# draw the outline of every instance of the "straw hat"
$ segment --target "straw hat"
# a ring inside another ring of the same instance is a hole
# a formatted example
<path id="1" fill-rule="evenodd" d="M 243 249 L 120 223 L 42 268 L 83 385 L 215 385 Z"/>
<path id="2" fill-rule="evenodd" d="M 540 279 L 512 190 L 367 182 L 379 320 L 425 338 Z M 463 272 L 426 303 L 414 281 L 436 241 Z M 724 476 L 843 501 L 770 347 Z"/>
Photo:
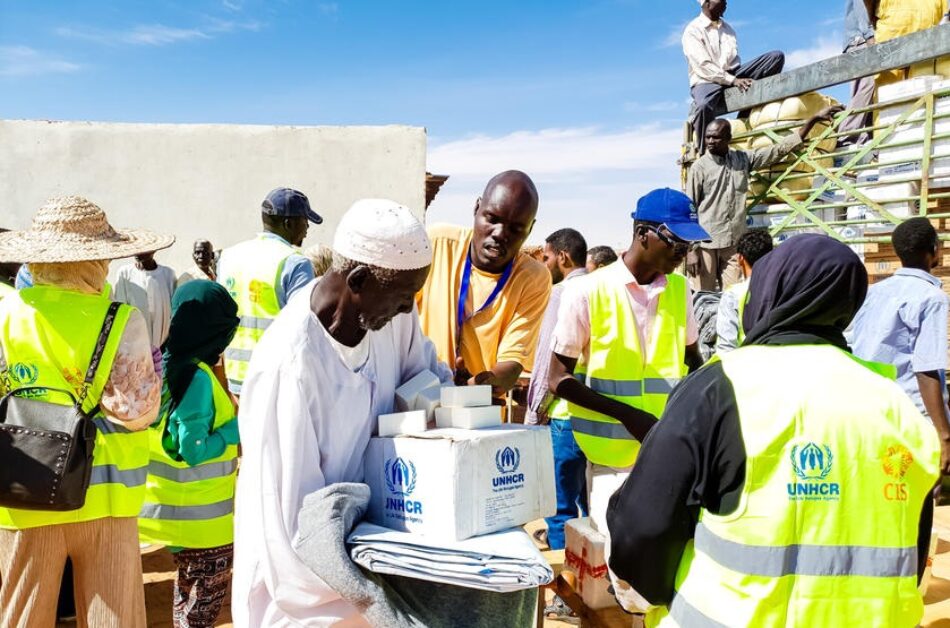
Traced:
<path id="1" fill-rule="evenodd" d="M 29 230 L 0 233 L 0 262 L 45 263 L 54 263 L 117 259 L 171 247 L 175 240 L 174 236 L 159 235 L 145 230 L 115 230 L 109 223 L 103 210 L 93 203 L 79 196 L 52 197 L 36 214 Z"/>

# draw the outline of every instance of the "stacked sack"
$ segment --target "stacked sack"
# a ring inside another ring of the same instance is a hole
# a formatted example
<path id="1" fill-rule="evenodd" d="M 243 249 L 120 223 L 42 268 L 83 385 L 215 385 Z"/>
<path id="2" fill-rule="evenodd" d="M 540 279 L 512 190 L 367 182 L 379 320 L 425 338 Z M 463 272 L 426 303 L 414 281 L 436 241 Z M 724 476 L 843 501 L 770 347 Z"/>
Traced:
<path id="1" fill-rule="evenodd" d="M 749 130 L 756 132 L 787 125 L 794 122 L 802 123 L 826 107 L 838 104 L 837 100 L 814 92 L 771 103 L 753 109 L 748 120 Z M 784 181 L 778 186 L 797 200 L 802 200 L 808 195 L 801 191 L 813 188 L 812 177 L 802 177 Z M 790 157 L 759 173 L 771 183 L 787 170 L 796 157 Z M 770 146 L 778 142 L 765 135 L 759 135 L 751 139 L 748 148 L 753 150 Z M 826 154 L 834 151 L 836 146 L 836 138 L 828 138 L 819 143 L 812 154 Z M 824 122 L 815 125 L 808 137 L 811 140 L 821 135 L 829 127 Z M 750 195 L 754 197 L 762 194 L 766 187 L 760 182 L 753 182 L 750 186 Z M 810 173 L 814 171 L 814 167 L 801 162 L 794 169 L 794 173 Z M 833 158 L 818 159 L 819 164 L 827 168 L 833 167 Z M 797 129 L 786 129 L 776 133 L 783 138 Z M 781 202 L 776 199 L 771 202 Z"/>

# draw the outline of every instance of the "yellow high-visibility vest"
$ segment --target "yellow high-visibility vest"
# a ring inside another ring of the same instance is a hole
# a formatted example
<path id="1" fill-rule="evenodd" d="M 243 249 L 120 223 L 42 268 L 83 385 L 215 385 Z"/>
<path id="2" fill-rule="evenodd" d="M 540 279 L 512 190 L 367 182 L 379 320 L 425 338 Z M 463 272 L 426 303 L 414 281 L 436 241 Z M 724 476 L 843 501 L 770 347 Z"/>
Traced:
<path id="1" fill-rule="evenodd" d="M 19 290 L 0 301 L 0 343 L 10 370 L 11 388 L 30 386 L 65 389 L 79 395 L 110 301 L 102 295 L 90 295 L 45 285 Z M 138 513 L 143 501 L 148 459 L 148 438 L 145 431 L 133 432 L 108 420 L 99 411 L 94 419 L 97 429 L 91 478 L 84 507 L 74 511 L 54 512 L 0 508 L 0 528 L 23 529 L 47 525 L 82 522 L 107 517 L 135 517 Z M 95 378 L 83 405 L 85 411 L 90 412 L 97 407 L 113 366 L 122 335 L 133 308 L 123 304 L 118 311 Z M 35 398 L 53 403 L 71 404 L 71 400 L 58 392 L 35 393 Z M 0 392 L 6 392 L 0 381 Z"/>
<path id="2" fill-rule="evenodd" d="M 144 503 L 138 519 L 140 538 L 145 542 L 190 548 L 206 548 L 219 547 L 233 542 L 233 515 L 238 449 L 236 445 L 228 445 L 222 455 L 195 466 L 173 459 L 162 447 L 162 438 L 169 416 L 169 397 L 166 389 L 164 397 L 161 421 L 148 429 L 151 455 Z M 198 368 L 207 376 L 211 383 L 214 408 L 213 430 L 234 418 L 234 409 L 229 397 L 212 372 L 204 363 L 198 363 Z"/>
<path id="3" fill-rule="evenodd" d="M 924 498 L 928 499 L 938 475 L 940 447 L 934 427 L 895 384 L 835 347 L 834 346 L 748 346 L 718 357 L 735 393 L 743 443 L 747 458 L 745 482 L 737 510 L 722 516 L 701 510 L 693 541 L 687 545 L 675 578 L 675 595 L 670 607 L 650 612 L 647 626 L 733 626 L 782 627 L 852 626 L 911 627 L 923 617 L 923 603 L 917 588 L 918 522 Z M 798 386 L 779 385 L 797 377 L 807 378 Z"/>
<path id="4" fill-rule="evenodd" d="M 678 274 L 667 275 L 667 285 L 659 298 L 655 320 L 648 336 L 650 340 L 649 362 L 645 362 L 627 288 L 615 277 L 614 270 L 609 267 L 582 280 L 590 282 L 592 287 L 588 292 L 590 327 L 590 349 L 586 364 L 579 361 L 574 374 L 594 391 L 651 414 L 659 418 L 674 387 L 687 372 L 685 364 L 688 288 L 686 278 Z M 623 468 L 633 464 L 641 445 L 619 421 L 568 401 L 566 410 L 571 420 L 575 439 L 592 464 Z M 560 417 L 565 408 L 556 405 L 551 416 Z"/>
<path id="5" fill-rule="evenodd" d="M 218 282 L 225 287 L 238 306 L 239 325 L 232 341 L 225 352 L 225 365 L 229 386 L 233 392 L 238 392 L 245 378 L 248 363 L 258 341 L 280 311 L 277 290 L 286 259 L 296 252 L 295 248 L 281 240 L 261 235 L 254 239 L 239 244 L 227 250 L 227 263 L 222 269 L 226 274 L 218 276 Z"/>
<path id="6" fill-rule="evenodd" d="M 0 282 L 0 300 L 12 293 L 16 291 L 14 287 L 4 283 Z"/>
<path id="7" fill-rule="evenodd" d="M 741 345 L 745 338 L 745 332 L 743 322 L 744 311 L 749 297 L 749 289 L 750 281 L 748 279 L 739 283 L 730 286 L 727 290 L 730 294 L 734 295 L 737 301 L 738 313 L 738 322 L 737 345 Z"/>

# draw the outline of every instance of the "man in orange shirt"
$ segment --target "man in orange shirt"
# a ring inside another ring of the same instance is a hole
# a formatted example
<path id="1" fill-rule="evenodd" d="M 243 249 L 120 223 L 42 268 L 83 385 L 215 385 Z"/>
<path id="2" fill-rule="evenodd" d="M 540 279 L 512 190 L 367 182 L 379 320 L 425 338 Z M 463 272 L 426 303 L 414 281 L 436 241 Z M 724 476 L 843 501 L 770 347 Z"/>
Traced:
<path id="1" fill-rule="evenodd" d="M 473 229 L 442 224 L 430 226 L 428 233 L 433 249 L 433 260 L 430 273 L 422 290 L 416 297 L 422 331 L 435 343 L 439 359 L 455 367 L 456 384 L 490 384 L 496 397 L 502 396 L 514 386 L 523 370 L 531 370 L 541 323 L 551 289 L 551 276 L 543 264 L 519 252 L 534 225 L 538 206 L 538 193 L 529 176 L 522 172 L 513 170 L 500 173 L 491 179 L 475 205 Z"/>

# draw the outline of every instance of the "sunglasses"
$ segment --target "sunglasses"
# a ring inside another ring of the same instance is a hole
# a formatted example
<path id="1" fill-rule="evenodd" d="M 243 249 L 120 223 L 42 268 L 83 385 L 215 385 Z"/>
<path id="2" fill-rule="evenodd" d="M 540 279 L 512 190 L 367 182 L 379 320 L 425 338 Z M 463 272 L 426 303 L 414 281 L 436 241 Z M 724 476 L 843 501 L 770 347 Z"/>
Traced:
<path id="1" fill-rule="evenodd" d="M 696 250 L 699 246 L 700 242 L 692 242 L 680 239 L 670 233 L 664 233 L 664 230 L 669 231 L 667 226 L 664 224 L 657 227 L 649 226 L 644 226 L 644 228 L 655 233 L 657 237 L 666 245 L 676 251 L 691 251 Z"/>

